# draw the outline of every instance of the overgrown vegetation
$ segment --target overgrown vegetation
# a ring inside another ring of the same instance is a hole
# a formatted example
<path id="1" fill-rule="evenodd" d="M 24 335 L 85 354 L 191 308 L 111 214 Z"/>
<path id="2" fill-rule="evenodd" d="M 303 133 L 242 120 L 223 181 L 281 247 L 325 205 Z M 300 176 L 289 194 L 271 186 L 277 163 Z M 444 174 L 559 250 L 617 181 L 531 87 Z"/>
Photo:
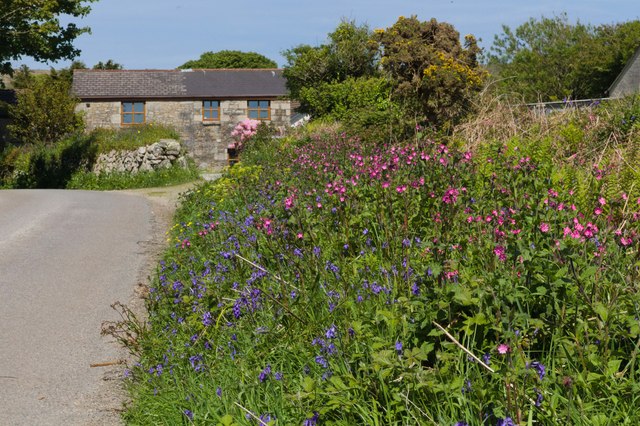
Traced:
<path id="1" fill-rule="evenodd" d="M 360 140 L 318 125 L 282 140 L 246 142 L 243 160 L 218 181 L 203 185 L 186 195 L 169 235 L 173 243 L 161 262 L 148 296 L 149 324 L 133 321 L 119 331 L 138 330 L 129 347 L 140 359 L 127 373 L 133 401 L 124 416 L 130 424 L 448 424 L 467 425 L 549 424 L 634 424 L 640 421 L 636 392 L 640 378 L 636 361 L 640 336 L 638 278 L 640 178 L 631 159 L 638 145 L 637 100 L 633 99 L 548 116 L 495 103 L 473 120 L 457 127 L 450 138 L 433 141 L 419 133 L 401 143 L 362 144 Z"/>
<path id="2" fill-rule="evenodd" d="M 605 97 L 609 88 L 640 44 L 640 21 L 636 20 L 627 22 L 597 26 L 581 23 L 571 23 L 566 14 L 550 17 L 532 18 L 514 30 L 504 25 L 502 34 L 496 36 L 487 58 L 488 65 L 494 73 L 497 81 L 496 87 L 500 93 L 505 93 L 528 102 L 542 102 L 566 99 L 585 99 Z"/>
<path id="3" fill-rule="evenodd" d="M 87 189 L 120 189 L 137 187 L 160 186 L 183 183 L 197 179 L 197 172 L 193 163 L 186 169 L 172 168 L 164 171 L 140 173 L 136 175 L 121 173 L 108 174 L 98 177 L 89 172 L 99 154 L 117 150 L 133 150 L 139 147 L 149 145 L 163 138 L 180 139 L 175 129 L 158 125 L 150 124 L 126 129 L 98 129 L 88 134 L 76 134 L 56 143 L 47 145 L 8 145 L 0 154 L 0 188 L 64 188 Z"/>

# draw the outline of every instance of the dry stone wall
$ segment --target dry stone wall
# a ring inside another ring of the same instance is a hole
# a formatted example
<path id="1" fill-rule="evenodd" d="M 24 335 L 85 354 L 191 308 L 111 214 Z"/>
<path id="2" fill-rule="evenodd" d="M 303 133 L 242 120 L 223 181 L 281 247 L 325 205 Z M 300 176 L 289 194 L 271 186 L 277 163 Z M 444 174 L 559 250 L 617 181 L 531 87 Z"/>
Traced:
<path id="1" fill-rule="evenodd" d="M 186 168 L 188 164 L 183 154 L 180 143 L 172 139 L 163 139 L 153 144 L 130 151 L 113 151 L 99 155 L 93 167 L 93 173 L 97 174 L 115 172 L 126 172 L 134 174 L 143 171 L 151 171 L 165 168 L 169 168 L 174 165 Z"/>

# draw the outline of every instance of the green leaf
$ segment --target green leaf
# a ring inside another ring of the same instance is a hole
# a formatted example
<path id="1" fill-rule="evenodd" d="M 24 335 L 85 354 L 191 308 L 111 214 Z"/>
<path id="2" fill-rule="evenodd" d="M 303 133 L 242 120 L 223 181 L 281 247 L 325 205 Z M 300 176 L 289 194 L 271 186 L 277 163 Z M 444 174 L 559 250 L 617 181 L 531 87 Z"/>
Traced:
<path id="1" fill-rule="evenodd" d="M 301 384 L 304 391 L 309 393 L 313 392 L 316 386 L 316 382 L 311 378 L 309 376 L 305 376 Z"/>

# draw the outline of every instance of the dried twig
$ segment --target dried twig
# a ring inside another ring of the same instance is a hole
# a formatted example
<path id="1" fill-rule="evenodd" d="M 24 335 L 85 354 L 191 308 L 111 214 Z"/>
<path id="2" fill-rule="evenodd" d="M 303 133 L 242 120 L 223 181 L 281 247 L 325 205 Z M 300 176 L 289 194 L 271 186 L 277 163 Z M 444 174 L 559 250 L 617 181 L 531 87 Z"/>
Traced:
<path id="1" fill-rule="evenodd" d="M 442 331 L 449 339 L 466 353 L 470 356 L 486 369 L 492 373 L 495 373 L 495 371 L 476 356 L 460 343 L 445 329 L 440 325 L 436 321 L 431 322 Z"/>
<path id="2" fill-rule="evenodd" d="M 244 407 L 237 402 L 234 402 L 234 404 L 241 408 L 243 410 L 256 420 L 262 425 L 264 426 L 268 426 L 268 424 L 266 423 L 249 410 Z"/>

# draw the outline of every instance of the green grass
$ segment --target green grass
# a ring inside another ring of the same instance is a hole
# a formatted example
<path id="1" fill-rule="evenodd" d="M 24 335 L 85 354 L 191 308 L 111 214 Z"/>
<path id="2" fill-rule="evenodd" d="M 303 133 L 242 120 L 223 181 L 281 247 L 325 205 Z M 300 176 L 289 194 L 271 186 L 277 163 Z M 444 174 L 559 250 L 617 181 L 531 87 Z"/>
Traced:
<path id="1" fill-rule="evenodd" d="M 114 190 L 140 188 L 160 187 L 176 185 L 195 181 L 200 178 L 198 170 L 193 166 L 186 168 L 182 168 L 174 165 L 173 167 L 156 171 L 147 171 L 134 174 L 121 172 L 107 173 L 96 175 L 90 172 L 78 172 L 72 175 L 66 187 L 68 189 L 101 190 Z"/>
<path id="2" fill-rule="evenodd" d="M 151 123 L 146 125 L 117 129 L 103 129 L 101 128 L 93 130 L 88 136 L 93 144 L 97 147 L 98 153 L 106 153 L 112 150 L 133 150 L 156 142 L 161 139 L 171 139 L 180 140 L 180 136 L 174 128 Z"/>

